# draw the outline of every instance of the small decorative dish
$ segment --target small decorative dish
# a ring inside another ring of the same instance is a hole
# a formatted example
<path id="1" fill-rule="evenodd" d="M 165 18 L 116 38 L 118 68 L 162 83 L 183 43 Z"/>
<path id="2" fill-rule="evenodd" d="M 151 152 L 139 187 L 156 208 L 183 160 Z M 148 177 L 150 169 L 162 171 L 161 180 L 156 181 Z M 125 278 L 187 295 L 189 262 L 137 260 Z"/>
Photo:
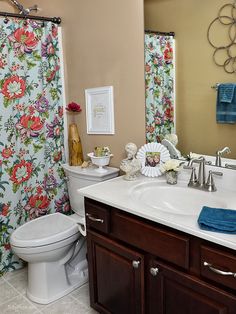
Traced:
<path id="1" fill-rule="evenodd" d="M 170 155 L 168 149 L 163 145 L 159 143 L 150 143 L 143 145 L 139 150 L 137 154 L 137 158 L 140 159 L 142 165 L 141 172 L 144 175 L 150 177 L 156 177 L 162 175 L 161 168 L 160 170 L 160 165 L 161 165 L 167 161 L 170 160 Z"/>
<path id="2" fill-rule="evenodd" d="M 113 154 L 110 154 L 106 156 L 100 156 L 98 157 L 94 155 L 94 152 L 90 152 L 92 153 L 88 153 L 87 156 L 91 158 L 92 163 L 98 167 L 95 171 L 102 173 L 109 171 L 108 170 L 102 167 L 109 165 L 110 159 L 112 156 L 113 158 Z"/>

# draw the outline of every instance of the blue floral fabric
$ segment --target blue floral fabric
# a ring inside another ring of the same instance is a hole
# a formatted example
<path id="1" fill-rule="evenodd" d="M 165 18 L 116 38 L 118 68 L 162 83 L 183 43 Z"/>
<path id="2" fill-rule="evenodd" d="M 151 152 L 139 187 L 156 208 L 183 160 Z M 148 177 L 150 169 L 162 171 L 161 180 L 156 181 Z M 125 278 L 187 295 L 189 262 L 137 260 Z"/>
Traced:
<path id="1" fill-rule="evenodd" d="M 64 160 L 64 137 L 62 94 L 62 83 L 60 73 L 60 68 L 58 34 L 58 27 L 52 23 L 43 24 L 28 20 L 0 18 L 0 25 L 0 261 L 0 273 L 21 267 L 21 261 L 12 253 L 9 241 L 11 233 L 19 226 L 27 221 L 49 213 L 58 212 L 69 213 L 70 209 L 67 188 L 62 167 Z"/>
<path id="2" fill-rule="evenodd" d="M 153 33 L 145 33 L 145 85 L 146 107 L 146 142 L 160 142 L 166 134 L 174 133 L 174 64 L 173 60 L 174 40 L 172 36 L 163 36 Z"/>

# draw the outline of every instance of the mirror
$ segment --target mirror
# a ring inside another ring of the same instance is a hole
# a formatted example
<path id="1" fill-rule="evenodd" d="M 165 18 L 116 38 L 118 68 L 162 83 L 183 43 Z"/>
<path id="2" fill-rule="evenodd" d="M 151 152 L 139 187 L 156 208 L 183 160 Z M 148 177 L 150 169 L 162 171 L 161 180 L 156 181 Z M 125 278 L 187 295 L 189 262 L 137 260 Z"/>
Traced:
<path id="1" fill-rule="evenodd" d="M 236 124 L 217 124 L 216 119 L 216 105 L 217 93 L 213 87 L 218 83 L 227 83 L 236 81 L 235 74 L 228 74 L 220 67 L 215 64 L 212 57 L 214 50 L 208 42 L 207 37 L 207 29 L 212 20 L 217 17 L 218 12 L 221 7 L 226 4 L 226 0 L 220 0 L 214 1 L 214 6 L 212 1 L 202 1 L 199 3 L 194 0 L 144 0 L 144 7 L 145 29 L 166 32 L 175 31 L 176 55 L 176 132 L 179 141 L 177 147 L 182 153 L 187 155 L 191 152 L 207 155 L 215 156 L 217 151 L 227 146 L 231 149 L 231 153 L 223 156 L 232 159 L 236 159 L 236 147 L 235 142 L 236 128 Z M 224 44 L 227 38 L 229 25 L 217 25 L 217 30 L 211 34 L 217 42 Z M 221 14 L 229 14 L 229 8 L 226 7 Z M 232 53 L 236 58 L 236 45 Z"/>

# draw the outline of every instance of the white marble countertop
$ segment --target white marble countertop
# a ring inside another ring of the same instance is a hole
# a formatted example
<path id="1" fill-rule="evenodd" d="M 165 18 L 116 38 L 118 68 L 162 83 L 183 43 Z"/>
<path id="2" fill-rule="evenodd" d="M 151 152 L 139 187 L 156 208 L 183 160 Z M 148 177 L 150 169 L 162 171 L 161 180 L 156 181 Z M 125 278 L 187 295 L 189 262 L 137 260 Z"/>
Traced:
<path id="1" fill-rule="evenodd" d="M 136 187 L 145 184 L 154 186 L 156 182 L 158 190 L 158 184 L 165 184 L 165 177 L 149 178 L 141 175 L 136 181 L 127 181 L 120 177 L 77 190 L 79 194 L 92 199 L 109 205 L 124 211 L 164 225 L 215 243 L 236 250 L 236 235 L 219 233 L 201 230 L 198 225 L 197 220 L 201 208 L 198 208 L 194 213 L 192 211 L 180 214 L 173 213 L 170 211 L 164 211 L 158 208 L 158 205 L 153 207 L 143 203 L 140 199 L 136 199 L 133 192 Z M 212 192 L 199 191 L 206 198 L 210 199 L 216 196 L 223 200 L 230 200 L 225 208 L 236 209 L 236 170 L 223 169 L 224 174 L 223 178 L 216 178 L 216 184 L 218 191 Z M 179 177 L 178 185 L 173 186 L 173 189 L 181 187 L 187 187 L 190 172 L 184 170 Z M 210 206 L 207 204 L 202 204 L 203 205 Z M 194 189 L 186 188 L 192 190 Z"/>

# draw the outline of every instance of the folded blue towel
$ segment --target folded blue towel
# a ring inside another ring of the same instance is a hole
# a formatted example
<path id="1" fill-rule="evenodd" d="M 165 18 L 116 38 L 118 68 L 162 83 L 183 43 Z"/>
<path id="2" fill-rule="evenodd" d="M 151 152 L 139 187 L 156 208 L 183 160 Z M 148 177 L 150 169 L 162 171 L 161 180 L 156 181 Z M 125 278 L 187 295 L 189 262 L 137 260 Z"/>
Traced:
<path id="1" fill-rule="evenodd" d="M 201 229 L 216 232 L 235 234 L 236 234 L 236 210 L 219 208 L 213 208 L 205 206 L 202 209 L 198 219 L 198 223 Z"/>
<path id="2" fill-rule="evenodd" d="M 219 96 L 220 102 L 231 103 L 232 103 L 234 95 L 235 88 L 235 84 L 229 83 L 225 83 L 227 84 L 219 84 L 218 88 L 219 90 Z"/>
<path id="3" fill-rule="evenodd" d="M 231 124 L 236 123 L 236 84 L 228 83 L 226 84 L 220 84 L 218 87 L 217 97 L 216 114 L 216 119 L 217 123 L 222 123 Z"/>

